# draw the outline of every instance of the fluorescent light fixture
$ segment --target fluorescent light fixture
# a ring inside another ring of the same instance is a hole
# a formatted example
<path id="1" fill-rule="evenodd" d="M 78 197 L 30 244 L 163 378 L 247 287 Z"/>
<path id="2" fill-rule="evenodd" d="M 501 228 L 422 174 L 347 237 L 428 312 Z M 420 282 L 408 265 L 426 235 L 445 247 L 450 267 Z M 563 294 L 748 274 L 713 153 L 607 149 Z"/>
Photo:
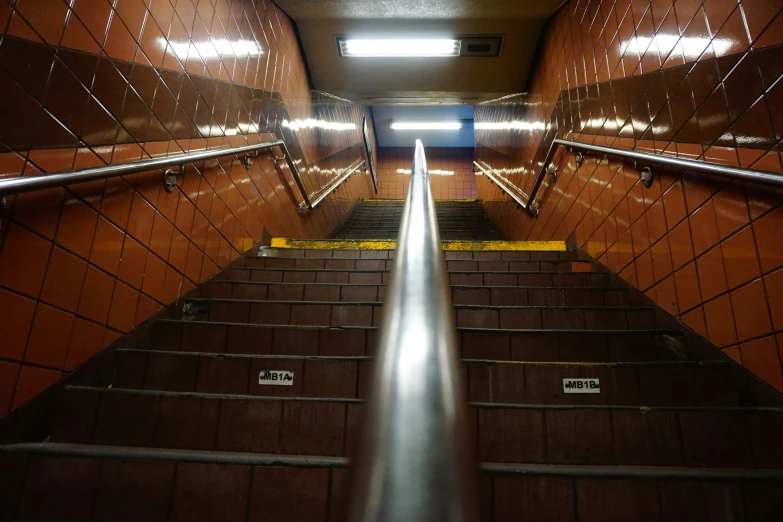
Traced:
<path id="1" fill-rule="evenodd" d="M 463 126 L 462 122 L 458 121 L 430 121 L 426 122 L 404 121 L 392 121 L 390 125 L 391 129 L 396 130 L 460 130 Z"/>
<path id="2" fill-rule="evenodd" d="M 461 40 L 451 39 L 421 38 L 410 39 L 406 38 L 388 38 L 384 39 L 358 38 L 338 38 L 338 43 L 341 56 L 348 57 L 423 57 L 460 56 Z"/>
<path id="3" fill-rule="evenodd" d="M 446 170 L 435 169 L 433 170 L 428 170 L 428 173 L 434 175 L 440 175 L 449 176 L 454 175 L 454 171 Z M 401 174 L 410 175 L 413 171 L 410 169 L 397 169 L 396 173 Z"/>

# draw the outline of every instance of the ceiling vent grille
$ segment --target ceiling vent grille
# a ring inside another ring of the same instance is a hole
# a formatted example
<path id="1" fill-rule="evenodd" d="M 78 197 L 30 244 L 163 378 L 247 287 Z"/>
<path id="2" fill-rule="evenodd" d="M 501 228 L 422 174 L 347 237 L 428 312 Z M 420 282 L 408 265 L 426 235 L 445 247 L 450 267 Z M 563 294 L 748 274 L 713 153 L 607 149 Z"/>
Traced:
<path id="1" fill-rule="evenodd" d="M 460 56 L 465 57 L 495 57 L 499 56 L 502 42 L 502 37 L 498 36 L 490 37 L 464 37 L 460 38 L 462 43 L 461 47 Z"/>

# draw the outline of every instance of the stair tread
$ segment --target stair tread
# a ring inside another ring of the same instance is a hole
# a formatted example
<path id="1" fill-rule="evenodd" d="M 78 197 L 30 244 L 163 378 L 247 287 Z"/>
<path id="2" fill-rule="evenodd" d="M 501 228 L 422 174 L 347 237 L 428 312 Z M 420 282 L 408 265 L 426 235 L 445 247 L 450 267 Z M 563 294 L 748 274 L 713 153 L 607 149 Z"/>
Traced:
<path id="1" fill-rule="evenodd" d="M 108 446 L 88 444 L 48 442 L 33 443 L 22 443 L 0 446 L 0 454 L 28 453 L 32 454 L 111 458 L 128 458 L 146 460 L 153 458 L 209 463 L 307 467 L 347 467 L 351 460 L 345 457 L 313 456 L 237 452 Z M 783 481 L 783 469 L 773 468 L 703 468 L 676 466 L 626 466 L 512 463 L 481 462 L 481 471 L 503 474 L 526 474 L 583 477 L 605 476 L 614 477 L 671 479 L 702 478 L 713 480 L 738 479 Z"/>
<path id="2" fill-rule="evenodd" d="M 641 361 L 592 362 L 584 361 L 543 361 L 507 360 L 472 358 L 462 357 L 461 362 L 479 362 L 483 363 L 525 365 L 548 366 L 546 365 L 569 367 L 577 366 L 596 367 L 654 366 L 683 366 L 706 367 L 729 367 L 730 365 L 727 361 L 719 360 L 708 360 Z M 146 353 L 165 354 L 189 356 L 218 357 L 222 358 L 227 357 L 258 358 L 265 359 L 305 359 L 328 360 L 366 361 L 373 360 L 373 356 L 344 356 L 322 355 L 282 354 L 262 354 L 242 353 L 156 350 L 140 348 L 118 348 L 116 352 L 125 353 Z"/>
<path id="3" fill-rule="evenodd" d="M 282 300 L 239 298 L 209 297 L 188 297 L 183 302 L 224 302 L 278 304 L 307 305 L 357 306 L 382 306 L 384 301 L 326 301 Z M 494 305 L 472 304 L 452 304 L 453 308 L 460 309 L 571 309 L 594 309 L 606 311 L 619 310 L 655 310 L 653 306 L 615 306 L 585 305 Z"/>
<path id="4" fill-rule="evenodd" d="M 685 336 L 681 330 L 665 328 L 646 328 L 627 330 L 590 330 L 550 328 L 535 329 L 515 328 L 500 328 L 496 329 L 472 327 L 462 327 L 456 326 L 457 331 L 463 331 L 497 333 L 509 332 L 570 334 L 656 334 L 678 336 Z M 249 323 L 226 321 L 208 321 L 173 319 L 157 319 L 158 323 L 173 323 L 189 325 L 208 325 L 241 326 L 261 328 L 265 327 L 328 330 L 379 330 L 378 326 L 340 326 L 306 325 Z"/>
<path id="5" fill-rule="evenodd" d="M 647 412 L 659 410 L 664 411 L 724 411 L 747 412 L 767 412 L 779 414 L 783 414 L 783 407 L 761 406 L 650 406 L 646 404 L 621 405 L 615 404 L 550 404 L 528 403 L 512 403 L 468 401 L 469 405 L 494 409 L 570 410 L 592 410 L 599 411 L 610 410 Z M 254 395 L 245 393 L 233 393 L 163 390 L 151 389 L 121 388 L 114 388 L 71 385 L 65 387 L 66 390 L 99 393 L 159 396 L 209 398 L 225 398 L 245 400 L 274 401 L 317 402 L 335 402 L 355 404 L 360 404 L 366 402 L 361 398 L 342 397 Z"/>
<path id="6" fill-rule="evenodd" d="M 471 428 L 480 460 L 496 462 L 544 462 L 564 464 L 647 464 L 657 459 L 662 463 L 701 467 L 783 467 L 783 450 L 776 444 L 770 444 L 783 425 L 783 408 L 678 406 L 517 404 L 472 402 L 469 406 L 484 429 L 479 430 L 475 419 Z M 237 442 L 233 432 L 251 422 L 255 428 L 253 448 L 265 452 L 341 456 L 350 454 L 356 432 L 356 420 L 361 413 L 362 401 L 355 398 L 317 397 L 282 397 L 262 395 L 77 387 L 67 387 L 65 414 L 71 420 L 67 399 L 92 423 L 53 431 L 52 441 L 163 447 L 240 450 L 247 449 L 247 442 Z M 612 433 L 648 436 L 662 429 L 666 435 L 651 450 L 640 456 L 613 440 Z M 580 439 L 570 437 L 575 426 L 579 426 Z M 183 416 L 193 420 L 194 424 L 186 428 Z M 710 440 L 699 441 L 707 431 Z M 671 425 L 680 426 L 672 432 Z"/>

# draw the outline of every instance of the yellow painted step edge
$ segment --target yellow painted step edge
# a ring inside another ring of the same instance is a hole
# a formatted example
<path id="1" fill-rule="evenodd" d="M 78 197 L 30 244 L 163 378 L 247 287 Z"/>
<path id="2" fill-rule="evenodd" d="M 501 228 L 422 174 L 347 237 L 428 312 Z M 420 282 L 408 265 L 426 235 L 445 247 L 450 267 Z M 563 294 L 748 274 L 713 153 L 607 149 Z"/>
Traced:
<path id="1" fill-rule="evenodd" d="M 565 241 L 442 241 L 442 250 L 447 251 L 566 251 Z M 273 238 L 269 247 L 280 249 L 321 249 L 344 250 L 396 250 L 396 240 L 305 240 L 281 238 Z"/>

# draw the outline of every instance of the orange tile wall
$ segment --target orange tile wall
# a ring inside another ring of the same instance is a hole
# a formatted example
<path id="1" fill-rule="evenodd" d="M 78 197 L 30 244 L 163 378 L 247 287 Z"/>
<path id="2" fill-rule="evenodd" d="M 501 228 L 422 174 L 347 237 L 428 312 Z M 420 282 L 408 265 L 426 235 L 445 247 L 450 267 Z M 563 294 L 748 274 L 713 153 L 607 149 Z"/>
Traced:
<path id="1" fill-rule="evenodd" d="M 783 132 L 783 3 L 765 0 L 665 0 L 571 1 L 551 19 L 543 37 L 527 94 L 476 108 L 476 124 L 517 121 L 512 130 L 477 130 L 477 159 L 507 174 L 515 184 L 528 191 L 554 136 L 604 145 L 711 161 L 781 173 L 780 149 Z M 589 157 L 579 169 L 572 155 L 560 152 L 553 163 L 560 169 L 558 182 L 549 184 L 538 199 L 543 209 L 537 220 L 514 208 L 506 196 L 480 176 L 477 191 L 492 217 L 509 238 L 548 240 L 575 237 L 576 243 L 679 319 L 777 389 L 783 391 L 781 356 L 783 349 L 783 191 L 691 173 L 657 172 L 652 189 L 643 188 L 633 165 Z"/>
<path id="2" fill-rule="evenodd" d="M 474 149 L 470 148 L 437 148 L 431 147 L 425 149 L 428 168 L 431 174 L 430 180 L 435 200 L 476 199 L 476 185 L 472 162 Z M 386 199 L 404 199 L 407 194 L 414 148 L 405 148 L 383 147 L 378 149 L 377 175 L 378 179 L 378 197 Z"/>
<path id="3" fill-rule="evenodd" d="M 19 0 L 0 3 L 0 178 L 63 171 L 211 148 L 241 145 L 284 137 L 312 191 L 362 157 L 361 122 L 370 113 L 363 107 L 311 91 L 291 20 L 270 1 L 205 0 Z M 340 224 L 358 198 L 374 196 L 369 175 L 357 173 L 315 211 L 300 216 L 295 209 L 300 198 L 289 172 L 275 170 L 270 153 L 262 153 L 248 171 L 235 157 L 185 167 L 174 193 L 164 192 L 159 171 L 8 197 L 2 212 L 0 240 L 0 417 L 17 408 L 125 333 L 214 274 L 262 239 L 261 235 L 326 238 Z M 287 123 L 312 119 L 354 123 L 354 130 L 329 131 L 307 125 L 296 128 Z"/>

